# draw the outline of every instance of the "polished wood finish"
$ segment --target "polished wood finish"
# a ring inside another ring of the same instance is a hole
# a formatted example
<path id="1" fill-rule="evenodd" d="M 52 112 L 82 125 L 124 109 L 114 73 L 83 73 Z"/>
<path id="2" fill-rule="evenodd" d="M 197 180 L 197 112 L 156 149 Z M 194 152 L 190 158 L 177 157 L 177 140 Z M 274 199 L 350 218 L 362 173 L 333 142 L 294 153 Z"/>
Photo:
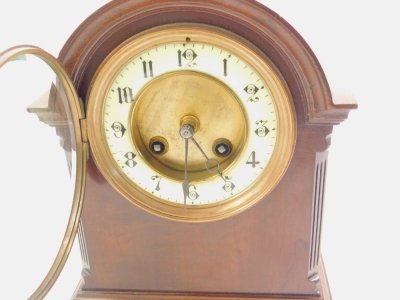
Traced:
<path id="1" fill-rule="evenodd" d="M 116 46 L 132 36 L 155 26 L 173 23 L 192 22 L 213 25 L 228 30 L 246 38 L 268 56 L 280 71 L 288 83 L 293 96 L 297 100 L 298 116 L 304 117 L 304 122 L 316 124 L 336 124 L 346 119 L 350 110 L 357 107 L 355 102 L 334 104 L 328 84 L 322 69 L 317 59 L 303 38 L 288 23 L 275 13 L 254 0 L 207 0 L 203 1 L 167 0 L 137 0 L 135 1 L 113 1 L 101 8 L 81 24 L 65 45 L 60 54 L 59 59 L 71 74 L 79 94 L 85 99 L 91 80 L 99 65 Z"/>
<path id="2" fill-rule="evenodd" d="M 255 299 L 278 300 L 294 300 L 293 296 L 289 298 L 280 296 L 266 296 L 255 295 L 251 296 L 229 295 L 212 295 L 202 296 L 190 294 L 184 294 L 164 295 L 153 293 L 139 293 L 103 291 L 82 291 L 83 279 L 79 283 L 73 296 L 74 299 L 87 300 L 95 299 L 102 300 L 122 300 L 126 299 L 139 300 L 168 300 L 172 299 L 199 300 L 210 300 L 214 299 L 219 300 L 226 300 L 230 299 L 235 300 L 248 300 Z M 321 282 L 321 295 L 316 297 L 297 297 L 296 300 L 332 300 L 332 298 L 326 276 L 325 268 L 322 262 L 320 266 Z"/>
<path id="3" fill-rule="evenodd" d="M 143 211 L 130 203 L 109 186 L 91 160 L 88 166 L 89 171 L 82 220 L 88 250 L 91 276 L 85 277 L 84 289 L 91 290 L 101 289 L 118 290 L 181 292 L 220 292 L 280 294 L 315 294 L 315 284 L 308 281 L 308 266 L 311 237 L 311 211 L 314 188 L 315 151 L 308 151 L 326 145 L 326 137 L 331 131 L 323 131 L 324 127 L 317 126 L 311 131 L 303 127 L 299 131 L 299 138 L 294 156 L 288 170 L 279 184 L 267 197 L 258 204 L 237 216 L 217 222 L 193 224 L 166 220 Z M 319 136 L 321 145 L 312 141 L 315 136 Z"/>
<path id="4" fill-rule="evenodd" d="M 82 216 L 83 231 L 85 235 L 90 276 L 85 277 L 81 293 L 94 296 L 76 299 L 107 299 L 100 295 L 110 293 L 114 295 L 134 294 L 140 299 L 202 299 L 206 296 L 216 295 L 221 299 L 248 299 L 256 297 L 263 299 L 329 299 L 328 293 L 321 298 L 317 292 L 320 281 L 313 282 L 309 280 L 321 266 L 317 263 L 316 268 L 309 268 L 314 217 L 312 213 L 315 185 L 317 157 L 328 149 L 333 125 L 345 120 L 350 110 L 358 107 L 354 101 L 334 101 L 322 69 L 308 45 L 294 29 L 275 13 L 257 2 L 249 0 L 174 0 L 137 0 L 133 1 L 112 1 L 89 17 L 74 33 L 61 51 L 59 59 L 70 73 L 81 99 L 86 99 L 91 80 L 100 64 L 115 47 L 137 33 L 159 25 L 184 22 L 205 23 L 225 29 L 244 37 L 258 48 L 261 55 L 266 55 L 275 65 L 285 80 L 292 95 L 297 117 L 297 141 L 292 159 L 285 174 L 274 190 L 256 205 L 236 216 L 220 221 L 192 224 L 167 220 L 150 214 L 133 205 L 116 192 L 103 178 L 93 160 L 89 159 L 85 201 Z M 321 226 L 322 221 L 318 220 L 317 226 Z"/>
<path id="5" fill-rule="evenodd" d="M 60 138 L 60 144 L 67 153 L 72 151 L 72 147 L 71 143 L 72 141 L 70 129 L 70 125 L 66 108 L 68 104 L 66 100 L 66 95 L 61 87 L 57 88 L 52 82 L 50 89 L 30 105 L 27 109 L 27 112 L 36 114 L 40 121 L 50 126 L 55 128 L 56 133 Z M 69 164 L 71 159 L 72 158 L 68 158 Z"/>

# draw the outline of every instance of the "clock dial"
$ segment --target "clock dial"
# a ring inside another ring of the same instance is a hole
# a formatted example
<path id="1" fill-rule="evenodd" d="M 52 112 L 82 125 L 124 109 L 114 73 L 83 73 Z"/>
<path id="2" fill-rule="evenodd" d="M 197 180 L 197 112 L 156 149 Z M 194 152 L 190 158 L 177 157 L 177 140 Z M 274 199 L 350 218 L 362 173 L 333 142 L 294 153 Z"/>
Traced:
<path id="1" fill-rule="evenodd" d="M 209 44 L 190 42 L 192 43 L 170 43 L 149 49 L 133 58 L 116 77 L 110 88 L 105 102 L 104 121 L 105 136 L 112 155 L 121 170 L 132 182 L 160 199 L 174 203 L 183 204 L 181 183 L 183 179 L 184 151 L 184 144 L 179 132 L 181 118 L 194 115 L 199 121 L 199 128 L 194 136 L 207 156 L 214 159 L 207 171 L 206 165 L 207 159 L 191 142 L 188 161 L 190 189 L 188 205 L 201 205 L 210 204 L 225 200 L 245 189 L 255 181 L 268 163 L 275 146 L 277 131 L 277 118 L 273 100 L 267 86 L 260 76 L 242 59 L 218 47 Z M 238 152 L 234 161 L 222 171 L 223 178 L 216 176 L 212 169 L 223 164 L 226 159 L 223 155 L 229 142 L 239 149 L 233 149 L 233 153 Z M 149 140 L 154 137 L 162 137 L 166 142 L 153 145 Z M 166 143 L 170 149 L 161 155 L 157 154 L 157 146 L 165 148 Z M 214 150 L 212 144 L 219 139 L 228 140 Z M 230 66 L 229 70 L 231 74 L 227 75 L 227 65 L 229 60 Z M 239 117 L 237 119 L 229 118 L 232 114 Z M 217 117 L 225 113 L 227 117 Z M 244 138 L 247 142 L 242 146 Z M 149 163 L 154 158 L 155 162 Z"/>
<path id="2" fill-rule="evenodd" d="M 183 28 L 168 28 L 143 34 L 130 40 L 110 55 L 95 78 L 89 101 L 89 134 L 95 159 L 106 178 L 128 199 L 151 211 L 179 219 L 206 220 L 240 211 L 270 191 L 280 178 L 290 158 L 294 142 L 294 118 L 290 98 L 283 82 L 269 64 L 246 46 L 207 27 L 187 26 Z M 179 131 L 186 124 L 195 131 L 188 141 L 187 153 L 185 140 Z M 250 201 L 237 200 L 253 189 Z M 189 190 L 182 192 L 183 183 Z"/>

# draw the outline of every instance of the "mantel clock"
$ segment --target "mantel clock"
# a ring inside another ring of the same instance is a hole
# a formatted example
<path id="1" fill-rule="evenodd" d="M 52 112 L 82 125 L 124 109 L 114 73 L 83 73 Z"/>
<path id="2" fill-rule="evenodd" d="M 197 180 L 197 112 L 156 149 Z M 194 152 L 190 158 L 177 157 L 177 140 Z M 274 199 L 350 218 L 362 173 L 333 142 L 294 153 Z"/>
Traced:
<path id="1" fill-rule="evenodd" d="M 83 262 L 82 280 L 74 297 L 80 299 L 330 299 L 320 251 L 320 240 L 329 137 L 334 126 L 346 119 L 349 111 L 358 107 L 351 97 L 334 98 L 320 65 L 308 45 L 292 27 L 270 9 L 253 0 L 156 0 L 124 0 L 109 2 L 86 19 L 66 42 L 57 59 L 38 48 L 30 46 L 16 47 L 2 53 L 0 65 L 24 54 L 32 54 L 40 58 L 54 70 L 58 79 L 49 92 L 44 110 L 33 103 L 27 110 L 37 115 L 41 121 L 55 127 L 64 147 L 75 150 L 76 158 L 69 160 L 70 170 L 77 170 L 73 207 L 65 238 L 51 270 L 32 298 L 43 298 L 55 281 L 67 258 L 74 236 L 78 232 Z M 63 118 L 69 122 L 56 122 L 57 118 Z"/>

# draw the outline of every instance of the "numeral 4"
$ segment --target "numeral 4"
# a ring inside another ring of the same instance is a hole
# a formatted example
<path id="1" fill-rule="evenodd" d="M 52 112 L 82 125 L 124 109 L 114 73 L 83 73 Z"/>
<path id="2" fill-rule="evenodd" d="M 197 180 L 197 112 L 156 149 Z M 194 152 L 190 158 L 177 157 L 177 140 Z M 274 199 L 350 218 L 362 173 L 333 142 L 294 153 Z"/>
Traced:
<path id="1" fill-rule="evenodd" d="M 252 151 L 246 163 L 247 164 L 253 165 L 252 166 L 253 168 L 257 167 L 255 166 L 261 163 L 258 161 L 256 161 L 256 156 L 255 151 Z"/>

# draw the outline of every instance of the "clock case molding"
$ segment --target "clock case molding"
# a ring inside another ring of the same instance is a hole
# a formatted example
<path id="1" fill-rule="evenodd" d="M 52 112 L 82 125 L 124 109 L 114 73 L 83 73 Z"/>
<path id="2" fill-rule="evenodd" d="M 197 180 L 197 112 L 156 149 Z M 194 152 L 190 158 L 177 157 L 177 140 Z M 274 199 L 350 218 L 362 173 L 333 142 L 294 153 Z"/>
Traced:
<path id="1" fill-rule="evenodd" d="M 273 191 L 257 204 L 236 216 L 215 222 L 191 223 L 172 221 L 149 214 L 128 202 L 107 183 L 90 156 L 87 165 L 86 189 L 80 229 L 78 233 L 83 261 L 83 279 L 75 295 L 75 299 L 205 299 L 252 299 L 330 299 L 319 250 L 320 246 L 324 188 L 328 150 L 333 126 L 346 119 L 350 110 L 358 106 L 351 96 L 333 97 L 319 62 L 303 38 L 281 17 L 258 2 L 247 0 L 193 0 L 138 0 L 134 1 L 112 1 L 95 12 L 80 25 L 65 44 L 58 58 L 69 74 L 80 98 L 85 100 L 93 77 L 99 66 L 116 47 L 134 35 L 157 26 L 178 23 L 201 23 L 221 28 L 244 38 L 255 46 L 259 54 L 268 58 L 280 72 L 286 82 L 294 103 L 297 120 L 297 137 L 292 159 L 285 174 Z"/>

